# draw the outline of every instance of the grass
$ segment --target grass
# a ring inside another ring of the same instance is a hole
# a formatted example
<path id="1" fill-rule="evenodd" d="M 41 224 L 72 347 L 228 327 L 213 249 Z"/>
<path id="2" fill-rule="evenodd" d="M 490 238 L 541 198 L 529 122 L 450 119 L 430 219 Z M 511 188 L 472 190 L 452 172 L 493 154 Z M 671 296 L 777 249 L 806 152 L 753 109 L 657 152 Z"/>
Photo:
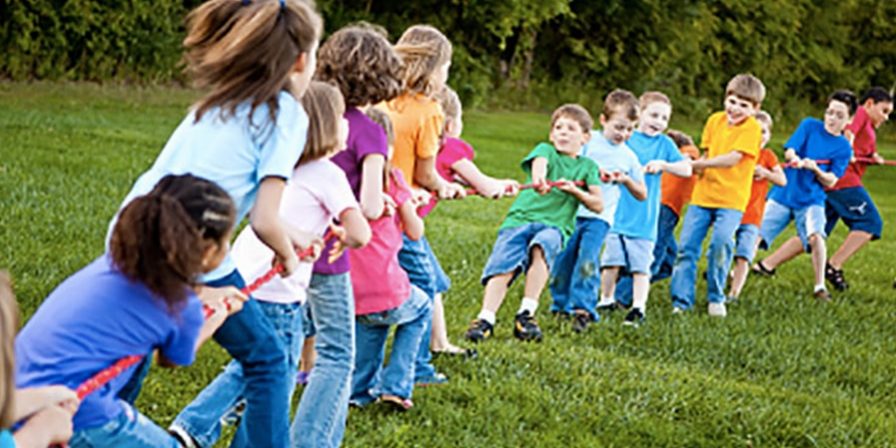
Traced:
<path id="1" fill-rule="evenodd" d="M 510 324 L 521 293 L 520 284 L 513 287 L 500 314 L 496 337 L 479 347 L 481 355 L 476 361 L 437 360 L 438 366 L 453 378 L 448 386 L 416 390 L 414 411 L 401 416 L 372 409 L 351 412 L 345 446 L 359 446 L 779 446 L 811 447 L 896 446 L 896 385 L 892 375 L 896 359 L 896 307 L 892 305 L 894 264 L 886 261 L 896 249 L 889 226 L 882 240 L 868 246 L 846 268 L 853 288 L 825 306 L 811 300 L 810 262 L 806 258 L 782 267 L 774 280 L 752 279 L 725 321 L 707 318 L 703 304 L 687 316 L 671 316 L 666 282 L 653 286 L 647 325 L 634 331 L 621 327 L 621 315 L 612 315 L 585 335 L 574 334 L 568 324 L 546 314 L 547 293 L 540 313 L 547 340 L 540 344 L 522 344 L 512 338 Z M 147 168 L 196 96 L 195 92 L 165 88 L 105 87 L 77 84 L 0 84 L 0 266 L 13 272 L 24 315 L 29 316 L 53 287 L 101 253 L 106 225 L 137 175 Z M 478 312 L 482 291 L 478 278 L 510 199 L 493 202 L 472 198 L 441 205 L 427 221 L 427 233 L 454 286 L 445 299 L 451 337 L 459 341 L 468 321 Z M 548 131 L 548 117 L 541 114 L 468 112 L 465 136 L 478 150 L 477 163 L 488 173 L 522 179 L 517 163 Z M 217 346 L 205 345 L 194 367 L 174 370 L 153 369 L 137 405 L 163 426 L 215 376 L 227 358 Z M 871 168 L 865 181 L 887 222 L 896 218 L 896 181 L 890 168 Z M 773 146 L 779 148 L 790 130 L 777 128 Z M 841 226 L 829 240 L 830 247 L 838 246 L 845 233 Z M 896 144 L 883 142 L 884 155 L 896 159 Z M 694 134 L 698 123 L 673 123 Z"/>

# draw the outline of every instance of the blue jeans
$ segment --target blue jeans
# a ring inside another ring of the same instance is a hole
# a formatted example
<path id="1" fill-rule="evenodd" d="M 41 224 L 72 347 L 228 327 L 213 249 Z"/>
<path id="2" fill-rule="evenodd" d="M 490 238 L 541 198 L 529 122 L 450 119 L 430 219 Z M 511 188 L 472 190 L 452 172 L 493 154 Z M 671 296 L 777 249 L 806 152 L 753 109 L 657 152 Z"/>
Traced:
<path id="1" fill-rule="evenodd" d="M 674 232 L 679 220 L 679 215 L 666 205 L 661 205 L 658 221 L 657 238 L 653 251 L 653 261 L 651 265 L 651 282 L 655 282 L 671 277 L 677 253 L 678 247 Z M 625 306 L 630 306 L 632 302 L 632 278 L 630 274 L 621 272 L 618 278 L 615 293 L 615 298 L 617 302 Z"/>
<path id="2" fill-rule="evenodd" d="M 414 382 L 414 367 L 419 345 L 426 327 L 426 322 L 431 321 L 432 303 L 424 292 L 412 285 L 410 296 L 400 306 L 386 311 L 356 316 L 356 336 L 355 367 L 352 377 L 352 391 L 350 401 L 355 404 L 363 406 L 375 400 L 381 395 L 386 394 L 406 398 L 411 398 Z M 385 356 L 386 340 L 391 326 L 396 326 L 388 367 L 382 368 Z"/>
<path id="3" fill-rule="evenodd" d="M 433 302 L 436 292 L 444 292 L 439 289 L 436 267 L 433 263 L 435 257 L 425 236 L 415 242 L 403 234 L 403 244 L 398 256 L 400 265 L 406 272 L 412 285 L 420 289 Z M 436 370 L 432 362 L 432 355 L 430 351 L 430 345 L 432 321 L 431 316 L 425 323 L 425 330 L 419 348 L 415 363 L 415 379 L 421 379 L 430 378 L 436 375 Z"/>
<path id="4" fill-rule="evenodd" d="M 583 310 L 588 312 L 596 322 L 600 317 L 596 311 L 596 307 L 600 284 L 600 251 L 609 229 L 609 224 L 604 220 L 597 218 L 577 218 L 575 230 L 565 248 L 558 256 L 554 264 L 550 289 L 553 300 L 550 311 L 569 313 L 575 310 Z"/>
<path id="5" fill-rule="evenodd" d="M 285 348 L 283 342 L 255 299 L 250 298 L 241 311 L 229 317 L 215 333 L 214 338 L 241 366 L 244 387 L 242 391 L 247 403 L 245 413 L 231 445 L 235 447 L 284 447 L 289 445 L 289 419 L 290 393 L 294 385 L 293 371 L 289 370 Z M 204 435 L 196 428 L 207 428 L 205 421 L 210 406 L 214 409 L 213 414 L 221 415 L 232 406 L 232 402 L 209 402 L 207 394 L 214 394 L 216 380 L 201 392 L 199 396 L 178 415 L 175 422 L 191 434 Z M 246 286 L 242 276 L 236 270 L 227 276 L 206 285 L 211 287 L 232 286 L 239 288 Z M 215 441 L 197 440 L 202 444 L 212 445 Z M 219 377 L 228 374 L 225 370 Z"/>
<path id="6" fill-rule="evenodd" d="M 701 255 L 703 242 L 710 228 L 712 229 L 707 257 L 708 302 L 713 303 L 721 303 L 725 301 L 724 287 L 733 257 L 734 236 L 744 213 L 735 209 L 707 208 L 691 204 L 685 215 L 681 236 L 681 247 L 674 268 L 670 288 L 673 306 L 683 309 L 691 309 L 695 301 L 695 284 L 697 276 L 697 263 Z"/>
<path id="7" fill-rule="evenodd" d="M 354 314 L 354 299 L 349 274 L 326 275 L 314 273 L 311 278 L 306 306 L 310 306 L 310 311 L 316 331 L 315 346 L 317 357 L 302 395 L 291 429 L 294 447 L 339 447 L 344 434 L 351 386 L 351 376 L 354 364 L 355 331 Z"/>
<path id="8" fill-rule="evenodd" d="M 239 403 L 246 401 L 244 394 L 246 387 L 246 379 L 241 365 L 235 361 L 231 361 L 220 375 L 196 397 L 190 405 L 177 417 L 174 424 L 184 429 L 203 447 L 211 447 L 220 437 L 222 417 L 236 413 L 235 409 Z M 301 304 L 283 304 L 259 301 L 258 305 L 269 321 L 282 342 L 287 360 L 288 370 L 287 377 L 290 386 L 287 398 L 291 398 L 295 385 L 293 373 L 297 370 L 303 340 L 302 325 L 303 310 Z M 247 429 L 241 424 L 236 432 L 243 432 Z"/>
<path id="9" fill-rule="evenodd" d="M 157 425 L 148 418 L 134 409 L 131 405 L 122 400 L 120 400 L 123 409 L 119 416 L 99 427 L 84 429 L 75 432 L 69 442 L 69 446 L 73 448 L 92 448 L 105 447 L 128 448 L 181 448 L 180 443 L 164 429 Z"/>

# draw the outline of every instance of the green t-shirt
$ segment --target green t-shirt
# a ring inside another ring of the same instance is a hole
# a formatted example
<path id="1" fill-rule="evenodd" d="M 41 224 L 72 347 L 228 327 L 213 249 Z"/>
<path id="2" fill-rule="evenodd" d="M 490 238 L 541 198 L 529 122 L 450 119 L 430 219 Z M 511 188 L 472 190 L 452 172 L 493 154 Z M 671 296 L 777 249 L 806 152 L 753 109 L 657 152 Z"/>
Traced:
<path id="1" fill-rule="evenodd" d="M 575 229 L 575 219 L 579 201 L 571 195 L 554 188 L 548 194 L 540 195 L 533 189 L 522 190 L 512 205 L 500 229 L 516 227 L 531 223 L 542 223 L 556 227 L 561 230 L 565 239 L 569 238 Z M 589 158 L 580 156 L 575 158 L 559 153 L 551 143 L 540 143 L 522 162 L 522 168 L 527 174 L 527 183 L 531 182 L 531 165 L 534 158 L 542 157 L 548 160 L 546 179 L 553 182 L 562 179 L 585 182 L 583 189 L 587 190 L 588 186 L 601 185 L 598 165 Z"/>

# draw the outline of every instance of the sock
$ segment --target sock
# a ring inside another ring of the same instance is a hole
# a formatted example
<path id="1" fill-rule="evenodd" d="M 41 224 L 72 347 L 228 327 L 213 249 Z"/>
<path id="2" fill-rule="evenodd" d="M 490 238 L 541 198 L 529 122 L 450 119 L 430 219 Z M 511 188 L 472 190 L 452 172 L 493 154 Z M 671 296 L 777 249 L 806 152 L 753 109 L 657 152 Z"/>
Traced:
<path id="1" fill-rule="evenodd" d="M 521 304 L 517 314 L 523 313 L 524 311 L 528 311 L 530 316 L 534 316 L 538 306 L 538 301 L 525 297 L 521 300 Z"/>
<path id="2" fill-rule="evenodd" d="M 818 292 L 822 290 L 826 290 L 826 286 L 822 283 L 823 284 L 816 284 L 814 288 L 814 292 Z"/>
<path id="3" fill-rule="evenodd" d="M 496 316 L 495 312 L 483 309 L 476 318 L 483 320 L 487 322 L 491 325 L 494 326 L 496 320 Z"/>
<path id="4" fill-rule="evenodd" d="M 612 297 L 605 297 L 601 296 L 599 301 L 598 306 L 603 306 L 612 305 L 615 303 L 615 299 Z"/>

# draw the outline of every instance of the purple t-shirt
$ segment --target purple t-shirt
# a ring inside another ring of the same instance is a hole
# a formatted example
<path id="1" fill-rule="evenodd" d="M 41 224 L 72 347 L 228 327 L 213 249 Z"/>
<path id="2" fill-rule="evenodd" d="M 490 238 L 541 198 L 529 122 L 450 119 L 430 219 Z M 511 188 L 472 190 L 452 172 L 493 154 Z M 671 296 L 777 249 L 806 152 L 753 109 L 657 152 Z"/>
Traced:
<path id="1" fill-rule="evenodd" d="M 343 115 L 348 122 L 349 130 L 346 149 L 333 156 L 330 160 L 343 170 L 356 199 L 360 201 L 360 189 L 362 177 L 362 169 L 364 158 L 369 155 L 378 154 L 388 159 L 388 139 L 384 129 L 358 109 L 350 106 Z M 349 272 L 349 263 L 347 253 L 343 253 L 341 257 L 332 263 L 328 263 L 326 255 L 322 255 L 314 265 L 313 273 L 331 275 Z M 328 254 L 332 244 L 328 244 L 322 254 Z"/>

